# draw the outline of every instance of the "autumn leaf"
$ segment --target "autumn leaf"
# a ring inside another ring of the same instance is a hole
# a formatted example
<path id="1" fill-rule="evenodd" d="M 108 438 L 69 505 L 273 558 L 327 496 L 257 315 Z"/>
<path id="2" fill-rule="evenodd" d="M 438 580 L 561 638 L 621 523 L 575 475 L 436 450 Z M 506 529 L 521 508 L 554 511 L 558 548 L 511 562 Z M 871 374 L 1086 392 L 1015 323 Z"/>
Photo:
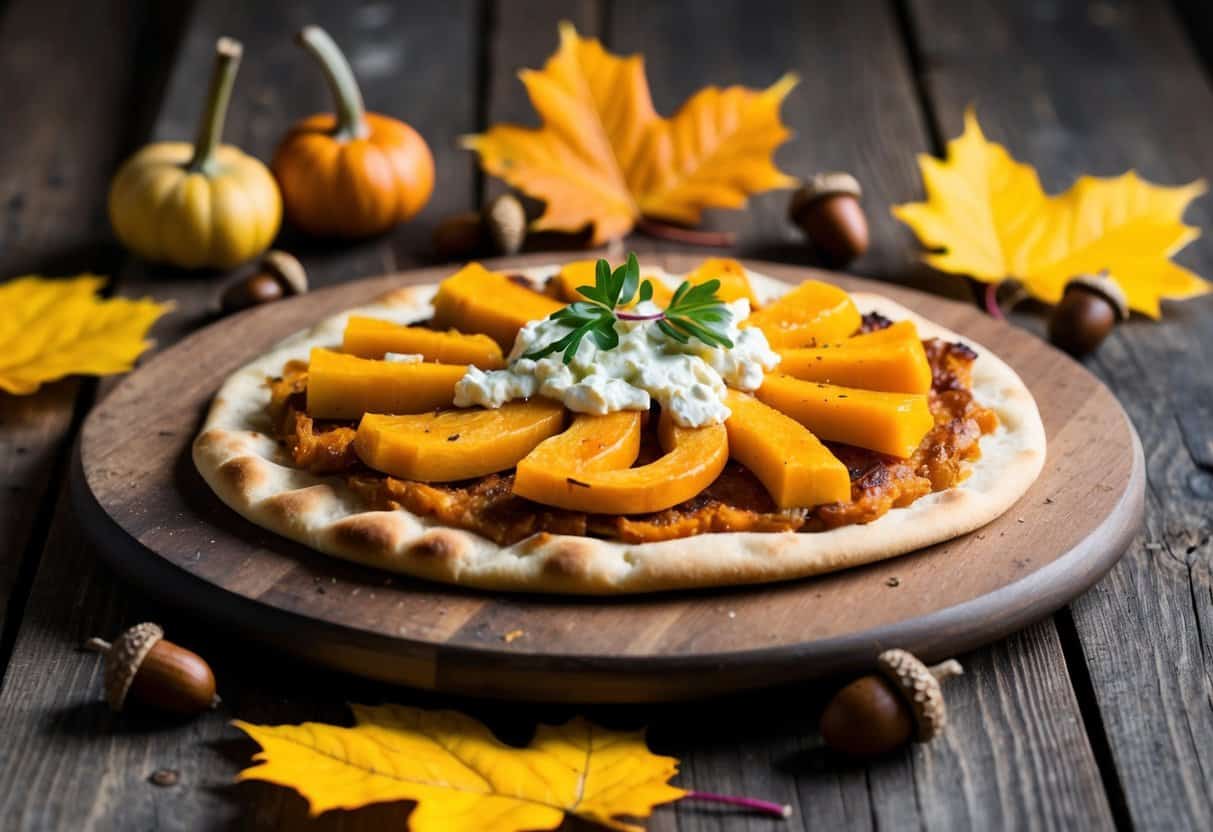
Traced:
<path id="1" fill-rule="evenodd" d="M 150 327 L 170 306 L 147 299 L 104 299 L 96 295 L 106 280 L 95 275 L 83 275 L 69 279 L 49 279 L 33 276 L 17 278 L 0 287 L 0 367 L 0 390 L 20 395 L 33 393 L 44 383 L 72 374 L 107 375 L 129 371 L 138 357 L 151 343 L 144 338 Z"/>
<path id="2" fill-rule="evenodd" d="M 677 773 L 677 760 L 650 753 L 641 732 L 613 732 L 578 718 L 559 726 L 539 726 L 530 746 L 521 749 L 503 744 L 482 723 L 455 711 L 429 711 L 403 706 L 352 706 L 356 724 L 349 728 L 318 723 L 261 727 L 240 721 L 233 722 L 263 748 L 253 759 L 263 764 L 241 771 L 238 780 L 260 780 L 293 788 L 307 800 L 313 816 L 334 809 L 353 809 L 379 802 L 409 800 L 417 802 L 408 820 L 412 832 L 511 832 L 553 829 L 561 824 L 566 813 L 618 830 L 640 830 L 619 817 L 648 818 L 654 805 L 679 799 L 687 793 L 667 783 Z"/>
<path id="3" fill-rule="evenodd" d="M 986 140 L 972 110 L 966 113 L 964 134 L 949 143 L 946 161 L 923 155 L 918 156 L 928 201 L 894 206 L 893 214 L 912 228 L 925 246 L 944 251 L 925 256 L 928 263 L 943 271 L 968 275 L 987 283 L 1017 278 L 1031 295 L 1051 305 L 1059 301 L 1069 278 L 1107 270 L 1125 292 L 1131 308 L 1157 319 L 1161 313 L 1159 298 L 1184 299 L 1210 291 L 1210 283 L 1168 259 L 1199 234 L 1199 230 L 1182 224 L 1182 216 L 1190 201 L 1206 191 L 1203 180 L 1179 187 L 1163 187 L 1144 181 L 1133 170 L 1115 178 L 1080 177 L 1068 191 L 1052 197 L 1045 193 L 1034 168 L 1012 158 L 1004 147 Z"/>
<path id="4" fill-rule="evenodd" d="M 627 233 L 642 215 L 690 225 L 697 224 L 705 207 L 740 208 L 751 193 L 795 185 L 795 180 L 776 169 L 771 154 L 791 135 L 779 118 L 780 103 L 798 81 L 790 73 L 765 90 L 707 87 L 692 96 L 672 118 L 664 119 L 654 110 L 641 56 L 620 57 L 607 52 L 596 39 L 579 37 L 571 23 L 560 23 L 560 46 L 542 70 L 523 70 L 519 75 L 544 126 L 535 130 L 511 125 L 494 125 L 487 133 L 464 137 L 463 145 L 478 152 L 483 169 L 547 204 L 545 211 L 532 225 L 537 230 L 576 231 L 592 223 L 594 246 Z"/>

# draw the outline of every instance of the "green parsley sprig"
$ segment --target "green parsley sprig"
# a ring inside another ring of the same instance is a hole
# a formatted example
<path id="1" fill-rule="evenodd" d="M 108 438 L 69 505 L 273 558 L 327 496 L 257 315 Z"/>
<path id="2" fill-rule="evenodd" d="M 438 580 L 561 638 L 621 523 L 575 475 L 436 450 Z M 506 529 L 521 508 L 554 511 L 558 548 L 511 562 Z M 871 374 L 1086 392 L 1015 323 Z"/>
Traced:
<path id="1" fill-rule="evenodd" d="M 612 271 L 607 260 L 599 259 L 596 264 L 594 286 L 579 286 L 576 291 L 588 300 L 573 302 L 548 316 L 571 328 L 559 339 L 524 354 L 523 358 L 536 360 L 557 352 L 563 352 L 563 364 L 571 363 L 583 339 L 589 335 L 600 350 L 611 350 L 619 344 L 619 338 L 614 326 L 617 320 L 655 322 L 662 332 L 679 343 L 687 344 L 693 336 L 711 347 L 731 348 L 733 343 L 726 333 L 732 314 L 717 293 L 721 282 L 713 279 L 697 285 L 684 281 L 674 293 L 666 309 L 653 314 L 641 314 L 619 310 L 637 297 L 640 302 L 652 300 L 653 288 L 649 280 L 639 281 L 639 264 L 634 253 L 630 253 L 626 263 Z"/>

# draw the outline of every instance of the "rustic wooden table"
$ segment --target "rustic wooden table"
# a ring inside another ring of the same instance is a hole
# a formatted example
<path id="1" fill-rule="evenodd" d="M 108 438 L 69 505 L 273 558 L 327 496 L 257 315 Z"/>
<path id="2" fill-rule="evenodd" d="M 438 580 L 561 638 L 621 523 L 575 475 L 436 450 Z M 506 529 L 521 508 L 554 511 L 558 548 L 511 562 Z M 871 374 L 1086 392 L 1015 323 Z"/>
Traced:
<path id="1" fill-rule="evenodd" d="M 1213 173 L 1213 96 L 1200 44 L 1213 46 L 1213 19 L 1197 3 L 922 0 L 801 3 L 757 1 L 600 2 L 286 3 L 6 0 L 0 3 L 0 91 L 6 131 L 0 146 L 0 275 L 94 271 L 114 274 L 118 293 L 173 298 L 179 306 L 154 333 L 163 346 L 207 322 L 216 281 L 139 265 L 113 246 L 105 218 L 106 185 L 119 160 L 148 138 L 190 137 L 216 36 L 242 39 L 246 55 L 228 121 L 227 139 L 266 159 L 287 122 L 328 105 L 322 84 L 291 43 L 291 32 L 308 22 L 321 23 L 347 48 L 371 107 L 407 119 L 427 137 L 438 160 L 438 189 L 422 217 L 386 238 L 339 249 L 288 239 L 318 285 L 428 263 L 428 236 L 438 217 L 474 206 L 501 185 L 484 179 L 455 138 L 498 120 L 534 121 L 514 69 L 539 65 L 556 44 L 556 20 L 567 17 L 620 52 L 643 51 L 657 107 L 667 112 L 703 82 L 766 85 L 790 68 L 804 79 L 784 109 L 796 136 L 777 156 L 790 173 L 850 169 L 864 182 L 874 244 L 857 272 L 964 298 L 965 281 L 923 271 L 912 236 L 889 217 L 887 205 L 921 196 L 914 154 L 939 151 L 974 103 L 989 134 L 1038 166 L 1049 189 L 1065 187 L 1080 171 L 1112 175 L 1132 166 L 1152 180 L 1175 184 Z M 680 784 L 787 801 L 797 814 L 781 822 L 686 804 L 657 810 L 652 829 L 899 828 L 1213 828 L 1213 648 L 1205 633 L 1213 624 L 1213 296 L 1171 307 L 1161 324 L 1137 320 L 1119 328 L 1088 366 L 1110 385 L 1133 418 L 1145 446 L 1149 478 L 1147 529 L 1110 576 L 1070 607 L 1005 641 L 961 658 L 969 672 L 950 686 L 951 726 L 941 740 L 862 767 L 822 752 L 814 728 L 826 685 L 676 707 L 591 708 L 589 716 L 615 726 L 647 724 L 654 747 L 683 759 Z M 116 582 L 81 537 L 63 488 L 70 448 L 81 418 L 112 383 L 67 380 L 24 399 L 0 395 L 0 821 L 5 829 L 301 828 L 307 815 L 301 798 L 264 784 L 229 785 L 254 748 L 227 721 L 344 720 L 346 701 L 391 701 L 460 707 L 484 719 L 506 739 L 525 742 L 536 721 L 563 719 L 571 710 L 451 700 L 318 672 L 227 639 Z M 75 645 L 149 618 L 214 663 L 225 704 L 198 720 L 176 723 L 134 713 L 114 717 L 101 702 L 100 663 Z M 712 224 L 741 231 L 738 253 L 793 262 L 812 262 L 783 215 L 786 194 L 758 198 L 745 214 L 712 216 Z M 400 828 L 402 805 L 321 817 L 307 828 Z M 1180 260 L 1213 276 L 1213 245 L 1201 242 Z M 1188 215 L 1195 225 L 1213 229 L 1213 201 L 1204 199 Z M 165 788 L 148 781 L 158 768 L 179 771 L 178 784 Z M 1041 316 L 1026 314 L 1016 321 L 1039 332 Z M 628 247 L 651 253 L 657 244 L 638 237 Z"/>

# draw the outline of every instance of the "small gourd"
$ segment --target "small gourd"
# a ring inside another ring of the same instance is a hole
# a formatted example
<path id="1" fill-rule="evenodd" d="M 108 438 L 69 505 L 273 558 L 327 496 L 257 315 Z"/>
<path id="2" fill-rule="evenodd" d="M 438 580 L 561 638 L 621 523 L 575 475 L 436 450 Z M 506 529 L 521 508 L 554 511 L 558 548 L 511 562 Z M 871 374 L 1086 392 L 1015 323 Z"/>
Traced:
<path id="1" fill-rule="evenodd" d="M 261 162 L 233 146 L 220 143 L 227 108 L 241 56 L 241 44 L 229 38 L 220 38 L 216 45 L 216 59 L 205 110 L 195 143 L 170 141 L 148 144 L 126 161 L 113 180 L 109 196 L 109 216 L 116 235 L 127 248 L 147 260 L 188 268 L 229 268 L 262 254 L 272 242 L 280 225 L 282 207 L 278 188 L 271 173 Z"/>
<path id="2" fill-rule="evenodd" d="M 287 218 L 302 231 L 317 236 L 356 238 L 381 233 L 415 216 L 427 203 L 433 190 L 435 170 L 433 156 L 424 139 L 408 123 L 383 115 L 366 111 L 353 71 L 335 42 L 322 28 L 308 25 L 296 37 L 321 65 L 335 99 L 337 113 L 312 115 L 296 123 L 280 143 L 271 166 L 281 186 Z"/>

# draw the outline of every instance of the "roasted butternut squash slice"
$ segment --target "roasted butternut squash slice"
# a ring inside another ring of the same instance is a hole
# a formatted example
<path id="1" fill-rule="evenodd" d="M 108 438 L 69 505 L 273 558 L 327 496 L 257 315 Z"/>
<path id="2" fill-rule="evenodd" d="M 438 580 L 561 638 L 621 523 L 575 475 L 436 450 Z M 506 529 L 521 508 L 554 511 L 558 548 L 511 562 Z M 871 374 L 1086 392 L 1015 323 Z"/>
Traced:
<path id="1" fill-rule="evenodd" d="M 426 482 L 447 482 L 482 476 L 511 468 L 544 440 L 560 431 L 564 421 L 564 408 L 559 402 L 537 398 L 528 401 L 508 403 L 497 409 L 451 410 L 400 416 L 366 413 L 359 424 L 354 443 L 355 450 L 361 460 L 370 467 L 402 479 Z"/>
<path id="2" fill-rule="evenodd" d="M 507 353 L 512 346 L 518 331 L 528 322 L 544 318 L 564 305 L 555 299 L 517 283 L 503 274 L 488 271 L 478 263 L 470 263 L 457 273 L 441 282 L 433 301 L 434 311 L 433 322 L 436 327 L 457 329 L 462 332 L 478 332 L 489 336 Z"/>
<path id="3" fill-rule="evenodd" d="M 736 260 L 729 258 L 708 258 L 694 270 L 686 275 L 683 279 L 695 286 L 713 279 L 719 280 L 721 284 L 716 294 L 727 303 L 744 298 L 750 301 L 751 308 L 757 308 L 757 301 L 743 266 Z"/>
<path id="4" fill-rule="evenodd" d="M 762 482 L 778 508 L 808 507 L 829 503 L 852 501 L 849 471 L 810 431 L 798 422 L 747 394 L 730 389 L 726 403 L 732 412 L 726 423 L 730 456 L 748 468 Z"/>
<path id="5" fill-rule="evenodd" d="M 837 343 L 844 346 L 866 347 L 911 341 L 921 342 L 916 326 L 912 321 L 904 320 L 893 323 L 887 327 L 866 333 L 854 335 Z"/>
<path id="6" fill-rule="evenodd" d="M 388 353 L 420 354 L 427 361 L 449 364 L 470 364 L 485 370 L 502 368 L 505 364 L 501 348 L 494 340 L 485 335 L 460 333 L 454 330 L 443 332 L 415 326 L 405 326 L 377 319 L 356 316 L 349 319 L 343 336 L 342 351 L 362 358 L 381 359 Z"/>
<path id="7" fill-rule="evenodd" d="M 367 412 L 400 414 L 417 413 L 452 406 L 455 385 L 466 372 L 467 366 L 429 363 L 402 363 L 371 360 L 317 348 L 312 350 L 307 383 L 307 408 L 310 416 L 321 419 L 357 419 Z"/>
<path id="8" fill-rule="evenodd" d="M 634 468 L 602 469 L 592 465 L 578 468 L 576 462 L 554 469 L 555 475 L 533 476 L 534 468 L 525 460 L 519 463 L 520 470 L 532 472 L 515 480 L 514 493 L 545 504 L 576 511 L 612 514 L 636 514 L 660 511 L 692 498 L 713 482 L 723 469 L 728 459 L 727 434 L 724 425 L 712 425 L 701 428 L 681 428 L 665 413 L 659 423 L 658 436 L 665 454 L 652 463 Z M 541 459 L 559 465 L 558 449 L 544 449 Z"/>
<path id="9" fill-rule="evenodd" d="M 810 279 L 766 307 L 752 314 L 741 326 L 756 326 L 762 329 L 772 347 L 778 349 L 812 346 L 840 341 L 852 335 L 861 325 L 861 315 L 849 295 L 840 288 Z"/>
<path id="10" fill-rule="evenodd" d="M 551 294 L 561 300 L 570 303 L 586 299 L 576 290 L 581 286 L 595 286 L 596 260 L 580 260 L 565 264 L 551 282 L 548 288 Z M 653 287 L 652 301 L 661 307 L 665 307 L 672 297 L 672 292 L 664 282 L 652 275 L 641 274 L 641 280 L 649 279 Z M 637 301 L 634 297 L 632 305 Z"/>
<path id="11" fill-rule="evenodd" d="M 849 444 L 902 458 L 910 457 L 935 423 L 925 395 L 871 391 L 800 380 L 784 374 L 768 374 L 756 394 L 759 399 L 799 422 L 821 439 Z"/>
<path id="12" fill-rule="evenodd" d="M 799 379 L 887 392 L 914 393 L 928 393 L 932 383 L 932 371 L 921 341 L 916 339 L 880 344 L 853 346 L 854 338 L 840 344 L 824 348 L 803 348 L 782 350 L 779 368 L 781 372 Z"/>
<path id="13" fill-rule="evenodd" d="M 571 484 L 570 479 L 586 472 L 605 471 L 629 468 L 636 461 L 640 446 L 642 415 L 639 411 L 621 411 L 604 415 L 579 414 L 567 430 L 546 440 L 518 463 L 515 475 L 514 492 L 543 504 L 558 505 L 564 494 L 578 487 Z"/>

